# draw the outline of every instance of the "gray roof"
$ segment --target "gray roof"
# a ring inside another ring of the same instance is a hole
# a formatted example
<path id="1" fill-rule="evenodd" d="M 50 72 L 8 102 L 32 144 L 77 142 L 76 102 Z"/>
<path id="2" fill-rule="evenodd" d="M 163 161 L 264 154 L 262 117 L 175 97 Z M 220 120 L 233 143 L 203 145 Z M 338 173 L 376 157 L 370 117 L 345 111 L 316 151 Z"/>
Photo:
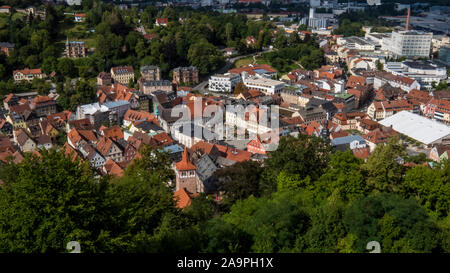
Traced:
<path id="1" fill-rule="evenodd" d="M 0 42 L 0 47 L 14 48 L 15 44 L 7 42 Z"/>
<path id="2" fill-rule="evenodd" d="M 196 169 L 197 167 L 197 172 L 201 181 L 204 181 L 211 177 L 218 168 L 217 167 L 211 158 L 206 154 L 205 154 L 199 158 L 195 163 Z"/>
<path id="3" fill-rule="evenodd" d="M 331 140 L 331 145 L 334 146 L 348 144 L 356 140 L 357 141 L 361 143 L 365 143 L 365 140 L 359 135 L 351 135 L 349 136 L 342 137 L 336 138 Z"/>
<path id="4" fill-rule="evenodd" d="M 142 84 L 145 86 L 171 86 L 172 84 L 173 83 L 167 80 L 161 80 L 159 81 L 146 81 Z"/>

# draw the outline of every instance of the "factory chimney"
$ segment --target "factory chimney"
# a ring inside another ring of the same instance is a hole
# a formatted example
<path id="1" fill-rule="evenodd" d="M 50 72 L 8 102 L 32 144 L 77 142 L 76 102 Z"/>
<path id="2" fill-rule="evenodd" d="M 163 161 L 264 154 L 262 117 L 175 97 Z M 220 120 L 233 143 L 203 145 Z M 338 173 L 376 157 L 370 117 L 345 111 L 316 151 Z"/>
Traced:
<path id="1" fill-rule="evenodd" d="M 410 18 L 410 7 L 408 7 L 408 11 L 406 23 L 405 30 L 407 31 L 409 30 Z"/>

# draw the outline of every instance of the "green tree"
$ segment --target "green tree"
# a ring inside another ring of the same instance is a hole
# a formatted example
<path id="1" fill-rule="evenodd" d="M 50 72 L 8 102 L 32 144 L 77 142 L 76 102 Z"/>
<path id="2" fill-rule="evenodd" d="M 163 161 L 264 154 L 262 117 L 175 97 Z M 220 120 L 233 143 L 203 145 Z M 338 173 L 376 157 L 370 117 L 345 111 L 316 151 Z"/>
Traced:
<path id="1" fill-rule="evenodd" d="M 73 60 L 72 60 L 68 58 L 61 58 L 58 62 L 57 67 L 57 71 L 62 75 L 70 78 L 74 77 L 76 72 Z"/>
<path id="2" fill-rule="evenodd" d="M 369 186 L 377 191 L 383 191 L 398 192 L 399 190 L 400 183 L 402 179 L 404 168 L 402 164 L 400 164 L 405 157 L 405 150 L 404 146 L 400 144 L 400 138 L 398 136 L 389 138 L 385 145 L 378 145 L 368 159 L 366 163 L 362 165 L 362 169 L 367 179 L 367 183 Z"/>
<path id="3" fill-rule="evenodd" d="M 316 137 L 309 137 L 301 134 L 296 138 L 290 136 L 280 138 L 277 150 L 269 153 L 269 157 L 264 163 L 265 166 L 263 174 L 264 180 L 262 186 L 266 192 L 271 192 L 275 191 L 277 186 L 276 182 L 279 174 L 284 171 L 286 175 L 298 175 L 297 179 L 302 180 L 308 177 L 313 181 L 317 180 L 321 176 L 329 161 L 329 156 L 332 148 L 321 139 Z"/>
<path id="4" fill-rule="evenodd" d="M 188 59 L 191 65 L 196 66 L 198 69 L 200 74 L 205 75 L 209 73 L 218 69 L 224 62 L 224 58 L 222 54 L 218 49 L 218 48 L 213 45 L 204 39 L 200 41 L 191 45 L 188 52 Z"/>
<path id="5" fill-rule="evenodd" d="M 239 200 L 244 199 L 252 195 L 258 197 L 261 195 L 260 183 L 262 171 L 262 169 L 258 162 L 251 161 L 244 161 L 218 170 L 214 175 L 216 177 L 219 191 L 223 191 L 225 196 L 225 201 L 232 204 Z"/>
<path id="6" fill-rule="evenodd" d="M 104 182 L 99 182 L 95 179 L 89 163 L 73 162 L 61 152 L 42 150 L 40 158 L 34 155 L 27 155 L 21 164 L 9 163 L 3 166 L 1 174 L 4 184 L 0 189 L 0 252 L 24 252 L 28 253 L 49 252 L 65 252 L 66 243 L 73 240 L 80 242 L 83 252 L 91 252 L 98 251 L 106 237 L 105 229 L 108 222 L 107 211 L 104 204 L 106 186 Z"/>
<path id="7" fill-rule="evenodd" d="M 381 250 L 383 253 L 414 252 L 432 252 L 439 249 L 438 228 L 435 223 L 430 220 L 425 210 L 412 199 L 405 200 L 397 195 L 386 193 L 382 193 L 368 196 L 353 203 L 346 211 L 344 217 L 344 222 L 349 233 L 356 235 L 357 239 L 356 245 L 359 252 L 364 252 L 366 245 L 369 241 L 378 241 L 381 245 Z"/>

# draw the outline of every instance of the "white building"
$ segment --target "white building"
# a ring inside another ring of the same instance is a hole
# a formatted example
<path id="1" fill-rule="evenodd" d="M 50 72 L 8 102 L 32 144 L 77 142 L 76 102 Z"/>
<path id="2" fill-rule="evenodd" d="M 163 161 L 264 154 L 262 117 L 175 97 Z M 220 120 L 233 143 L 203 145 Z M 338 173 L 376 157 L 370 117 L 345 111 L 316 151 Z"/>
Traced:
<path id="1" fill-rule="evenodd" d="M 364 51 L 374 51 L 376 46 L 376 43 L 370 41 L 369 39 L 357 37 L 356 36 L 352 36 L 350 37 L 339 37 L 337 40 L 337 44 L 341 46 L 344 45 L 348 48 L 350 49 L 354 49 Z"/>
<path id="2" fill-rule="evenodd" d="M 397 75 L 387 72 L 376 72 L 374 79 L 374 83 L 373 84 L 375 89 L 379 89 L 381 87 L 385 84 L 388 83 L 392 86 L 404 90 L 409 93 L 411 90 L 416 89 L 420 90 L 420 85 L 417 80 L 408 77 Z"/>
<path id="3" fill-rule="evenodd" d="M 70 6 L 77 5 L 79 5 L 77 6 L 81 5 L 81 2 L 83 1 L 79 0 L 67 0 L 64 2 L 68 3 L 66 4 Z"/>
<path id="4" fill-rule="evenodd" d="M 431 49 L 431 43 L 433 35 L 432 33 L 428 33 L 415 30 L 403 31 L 394 31 L 389 39 L 383 39 L 383 43 L 382 48 L 390 52 L 393 56 L 418 57 L 429 57 Z"/>
<path id="5" fill-rule="evenodd" d="M 392 126 L 393 129 L 398 132 L 414 139 L 422 143 L 427 145 L 434 144 L 446 143 L 450 142 L 450 127 L 440 122 L 433 120 L 427 118 L 416 114 L 405 111 L 402 111 L 379 122 L 382 125 L 388 127 Z"/>
<path id="6" fill-rule="evenodd" d="M 366 32 L 365 34 L 365 38 L 368 39 L 377 45 L 377 46 L 381 47 L 383 43 L 383 39 L 390 39 L 391 37 L 391 33 L 380 33 L 370 32 Z"/>
<path id="7" fill-rule="evenodd" d="M 266 78 L 248 77 L 243 80 L 243 81 L 246 87 L 250 89 L 255 89 L 260 91 L 266 94 L 267 95 L 271 95 L 280 93 L 283 88 L 285 87 L 285 83 L 281 81 Z"/>
<path id="8" fill-rule="evenodd" d="M 384 67 L 385 70 L 395 75 L 405 76 L 415 80 L 419 83 L 421 87 L 428 88 L 428 89 L 432 88 L 432 84 L 433 82 L 437 84 L 441 81 L 447 79 L 447 71 L 445 67 L 432 62 L 424 61 L 405 61 L 403 62 L 387 62 Z"/>
<path id="9" fill-rule="evenodd" d="M 208 89 L 211 91 L 216 92 L 232 92 L 237 84 L 242 81 L 240 75 L 238 74 L 231 73 L 228 73 L 224 74 L 217 74 L 210 77 L 209 81 L 209 85 Z"/>

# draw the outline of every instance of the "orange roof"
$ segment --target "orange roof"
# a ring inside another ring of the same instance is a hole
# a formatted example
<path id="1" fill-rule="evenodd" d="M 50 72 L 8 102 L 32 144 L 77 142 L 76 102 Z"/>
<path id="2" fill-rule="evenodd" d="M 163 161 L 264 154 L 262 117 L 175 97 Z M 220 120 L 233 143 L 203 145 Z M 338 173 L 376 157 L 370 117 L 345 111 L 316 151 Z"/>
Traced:
<path id="1" fill-rule="evenodd" d="M 158 146 L 163 145 L 163 146 L 170 145 L 175 141 L 165 132 L 162 132 L 162 133 L 155 135 L 151 138 L 154 139 L 156 141 Z"/>
<path id="2" fill-rule="evenodd" d="M 352 75 L 348 78 L 346 85 L 347 87 L 351 87 L 352 88 L 358 85 L 364 85 L 366 80 L 365 77 Z"/>
<path id="3" fill-rule="evenodd" d="M 97 141 L 97 138 L 94 132 L 90 130 L 82 130 L 74 128 L 67 134 L 67 136 L 74 145 L 75 145 L 83 139 L 86 141 L 93 141 L 93 142 Z"/>
<path id="4" fill-rule="evenodd" d="M 13 93 L 10 93 L 3 101 L 7 103 L 11 100 L 14 95 Z"/>
<path id="5" fill-rule="evenodd" d="M 191 204 L 191 198 L 187 192 L 185 188 L 182 188 L 178 190 L 173 194 L 174 199 L 177 203 L 177 207 L 181 209 L 183 209 Z"/>
<path id="6" fill-rule="evenodd" d="M 226 154 L 225 155 L 224 157 L 230 160 L 237 162 L 242 162 L 250 160 L 251 154 L 250 152 L 241 150 L 238 149 L 216 144 L 217 145 L 215 145 L 222 154 Z"/>
<path id="7" fill-rule="evenodd" d="M 70 117 L 72 114 L 72 112 L 68 110 L 64 110 L 63 112 L 57 113 L 47 116 L 47 118 L 50 122 L 53 121 L 58 120 L 67 121 Z"/>
<path id="8" fill-rule="evenodd" d="M 121 129 L 118 125 L 107 128 L 106 128 L 102 130 L 105 137 L 111 138 L 115 140 L 123 139 L 124 137 L 123 131 Z"/>
<path id="9" fill-rule="evenodd" d="M 38 96 L 34 98 L 33 103 L 37 104 L 40 103 L 44 103 L 46 102 L 53 101 L 52 98 L 51 98 L 48 96 L 42 96 L 38 95 Z"/>
<path id="10" fill-rule="evenodd" d="M 330 135 L 330 139 L 333 139 L 347 136 L 349 135 L 346 131 L 342 130 L 335 132 L 331 132 Z"/>
<path id="11" fill-rule="evenodd" d="M 77 151 L 71 146 L 66 142 L 63 147 L 64 151 L 64 154 L 70 156 L 70 157 L 73 163 L 77 158 L 81 158 L 80 157 Z"/>
<path id="12" fill-rule="evenodd" d="M 119 177 L 123 175 L 123 169 L 115 162 L 111 159 L 109 159 L 105 162 L 104 166 L 104 170 L 105 168 L 107 174 L 118 176 L 120 176 Z"/>
<path id="13" fill-rule="evenodd" d="M 407 98 L 410 99 L 414 99 L 422 103 L 426 103 L 429 102 L 432 97 L 429 93 L 428 91 L 423 91 L 415 89 L 413 89 L 407 94 Z"/>
<path id="14" fill-rule="evenodd" d="M 362 159 L 365 159 L 369 157 L 370 155 L 370 149 L 369 147 L 365 147 L 363 148 L 357 148 L 352 150 L 353 153 L 355 157 Z"/>
<path id="15" fill-rule="evenodd" d="M 156 117 L 152 114 L 148 112 L 143 111 L 139 111 L 128 109 L 124 116 L 124 120 L 130 121 L 133 122 L 141 120 L 146 120 L 153 123 L 158 126 L 160 126 L 160 125 Z"/>
<path id="16" fill-rule="evenodd" d="M 187 150 L 186 148 L 183 153 L 181 161 L 180 161 L 176 163 L 176 167 L 178 171 L 195 170 L 196 170 L 196 167 L 190 162 L 189 157 Z"/>
<path id="17" fill-rule="evenodd" d="M 19 72 L 25 75 L 33 74 L 32 75 L 38 74 L 42 74 L 42 72 L 40 68 L 34 69 L 24 68 L 26 69 L 20 70 L 15 70 L 14 69 L 13 74 L 15 74 Z"/>
<path id="18" fill-rule="evenodd" d="M 168 22 L 168 18 L 157 18 L 157 23 L 160 24 L 167 24 Z"/>

